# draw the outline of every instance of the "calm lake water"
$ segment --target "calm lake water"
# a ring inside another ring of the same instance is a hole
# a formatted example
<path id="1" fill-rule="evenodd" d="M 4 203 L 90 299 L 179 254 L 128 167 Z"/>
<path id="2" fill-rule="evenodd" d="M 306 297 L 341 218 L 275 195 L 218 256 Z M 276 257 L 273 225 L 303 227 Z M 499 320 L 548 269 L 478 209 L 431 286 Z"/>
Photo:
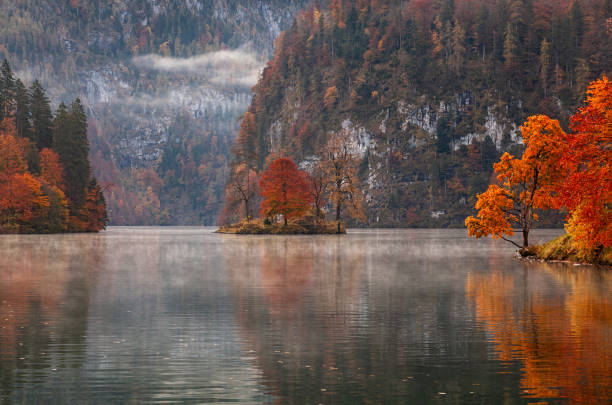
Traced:
<path id="1" fill-rule="evenodd" d="M 467 239 L 464 230 L 355 230 L 344 236 L 245 236 L 213 234 L 213 228 L 113 228 L 99 235 L 0 236 L 0 402 L 15 403 L 212 402 L 332 404 L 337 403 L 476 403 L 480 404 L 569 403 L 599 404 L 612 402 L 612 273 L 590 267 L 559 264 L 524 263 L 513 258 L 513 248 L 503 242 Z M 549 239 L 559 231 L 539 231 L 534 239 Z"/>

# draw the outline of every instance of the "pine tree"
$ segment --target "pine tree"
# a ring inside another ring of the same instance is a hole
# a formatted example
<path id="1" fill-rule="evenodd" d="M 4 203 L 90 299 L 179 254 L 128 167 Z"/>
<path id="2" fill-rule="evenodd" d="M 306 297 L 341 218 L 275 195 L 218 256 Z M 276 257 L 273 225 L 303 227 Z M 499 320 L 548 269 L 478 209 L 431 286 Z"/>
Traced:
<path id="1" fill-rule="evenodd" d="M 584 17 L 580 3 L 578 0 L 574 0 L 570 11 L 572 46 L 573 48 L 578 49 L 580 48 L 584 31 Z"/>
<path id="2" fill-rule="evenodd" d="M 544 92 L 544 97 L 548 96 L 547 95 L 547 86 L 549 77 L 548 72 L 549 74 L 551 56 L 550 53 L 550 46 L 549 42 L 545 39 L 543 39 L 541 44 L 540 51 L 540 80 L 542 88 Z"/>
<path id="3" fill-rule="evenodd" d="M 450 67 L 456 75 L 459 75 L 464 64 L 466 48 L 465 47 L 465 30 L 461 26 L 458 20 L 455 19 L 454 27 L 452 32 L 451 41 L 451 54 L 449 62 Z"/>
<path id="4" fill-rule="evenodd" d="M 49 101 L 44 90 L 38 81 L 35 81 L 30 88 L 30 109 L 32 121 L 32 125 L 33 139 L 39 149 L 50 148 L 53 146 L 53 118 Z"/>
<path id="5" fill-rule="evenodd" d="M 27 90 L 21 80 L 17 79 L 15 82 L 15 100 L 16 104 L 15 117 L 15 122 L 18 136 L 32 139 L 31 124 L 31 117 L 29 103 L 29 98 Z"/>
<path id="6" fill-rule="evenodd" d="M 54 122 L 53 135 L 54 139 L 55 149 L 59 156 L 64 169 L 66 190 L 66 194 L 71 203 L 71 211 L 74 215 L 78 210 L 84 204 L 87 190 L 90 180 L 90 167 L 88 158 L 89 150 L 89 146 L 87 136 L 87 119 L 82 105 L 78 97 L 71 105 L 70 111 L 63 102 L 58 109 Z"/>
<path id="7" fill-rule="evenodd" d="M 455 10 L 454 1 L 455 0 L 444 0 L 440 11 L 440 19 L 443 23 L 450 22 L 453 20 Z"/>
<path id="8" fill-rule="evenodd" d="M 479 50 L 482 54 L 483 62 L 487 52 L 491 53 L 491 50 L 487 47 L 489 36 L 489 9 L 484 1 L 480 6 L 477 18 L 476 29 L 476 33 L 478 42 Z"/>
<path id="9" fill-rule="evenodd" d="M 516 62 L 516 56 L 518 47 L 517 38 L 512 26 L 509 21 L 506 28 L 503 54 L 505 66 L 510 69 Z"/>
<path id="10" fill-rule="evenodd" d="M 13 73 L 7 60 L 5 59 L 0 68 L 0 123 L 7 117 L 11 117 L 14 111 L 15 97 L 15 81 Z"/>

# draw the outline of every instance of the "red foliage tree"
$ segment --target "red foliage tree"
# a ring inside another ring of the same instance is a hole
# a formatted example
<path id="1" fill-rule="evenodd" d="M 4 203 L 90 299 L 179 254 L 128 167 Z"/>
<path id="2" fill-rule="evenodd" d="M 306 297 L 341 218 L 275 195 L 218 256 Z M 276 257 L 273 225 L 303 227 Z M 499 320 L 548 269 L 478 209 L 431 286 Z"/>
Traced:
<path id="1" fill-rule="evenodd" d="M 293 217 L 299 217 L 305 214 L 312 203 L 312 196 L 309 190 L 309 184 L 306 173 L 299 170 L 293 161 L 287 158 L 279 158 L 272 162 L 266 171 L 264 172 L 260 181 L 261 194 L 264 199 L 261 204 L 260 214 L 269 217 L 277 215 L 282 215 L 287 226 L 287 220 Z"/>
<path id="2" fill-rule="evenodd" d="M 25 152 L 23 143 L 16 137 L 16 131 L 15 126 L 12 120 L 6 119 L 0 124 L 0 178 L 7 178 L 17 173 L 23 173 L 27 171 L 27 165 L 25 157 Z"/>
<path id="3" fill-rule="evenodd" d="M 575 243 L 580 250 L 591 250 L 603 246 L 610 246 L 612 242 L 612 100 L 612 83 L 605 77 L 592 83 L 588 88 L 586 106 L 580 109 L 571 119 L 571 132 L 565 136 L 566 144 L 565 153 L 562 161 L 562 168 L 567 175 L 559 185 L 559 205 L 567 209 L 569 216 L 567 230 L 574 237 Z"/>
<path id="4" fill-rule="evenodd" d="M 49 201 L 48 197 L 44 195 L 39 181 L 27 173 L 18 173 L 10 176 L 0 183 L 0 231 L 7 232 L 30 232 L 34 230 L 32 224 L 40 222 L 40 220 L 46 217 L 49 206 Z"/>
<path id="5" fill-rule="evenodd" d="M 63 189 L 63 168 L 60 162 L 58 154 L 51 149 L 45 148 L 40 153 L 40 164 L 41 178 L 48 183 L 61 189 Z"/>

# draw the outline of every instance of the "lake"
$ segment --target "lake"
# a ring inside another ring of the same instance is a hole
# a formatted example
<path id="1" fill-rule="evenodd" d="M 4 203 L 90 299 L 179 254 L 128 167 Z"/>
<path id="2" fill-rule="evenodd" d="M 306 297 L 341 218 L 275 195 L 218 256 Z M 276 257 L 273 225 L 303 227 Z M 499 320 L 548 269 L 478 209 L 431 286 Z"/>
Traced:
<path id="1" fill-rule="evenodd" d="M 522 262 L 513 257 L 513 247 L 503 241 L 466 239 L 466 230 L 351 230 L 344 236 L 250 236 L 214 234 L 214 228 L 111 228 L 98 235 L 0 236 L 0 402 L 14 403 L 215 402 L 332 404 L 337 403 L 467 403 L 490 404 L 559 403 L 596 404 L 612 402 L 612 273 L 595 267 Z M 543 241 L 557 235 L 559 231 L 536 231 L 533 239 Z"/>

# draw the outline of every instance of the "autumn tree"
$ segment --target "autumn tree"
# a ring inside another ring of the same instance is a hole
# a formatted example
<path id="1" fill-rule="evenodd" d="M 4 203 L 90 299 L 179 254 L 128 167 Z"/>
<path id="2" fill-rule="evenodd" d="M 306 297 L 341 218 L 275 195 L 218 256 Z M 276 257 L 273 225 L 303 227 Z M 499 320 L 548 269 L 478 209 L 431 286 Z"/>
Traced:
<path id="1" fill-rule="evenodd" d="M 241 121 L 239 133 L 232 150 L 239 164 L 245 164 L 248 168 L 253 168 L 257 166 L 257 144 L 256 140 L 257 130 L 255 122 L 255 116 L 252 112 L 248 111 L 244 113 Z"/>
<path id="2" fill-rule="evenodd" d="M 226 212 L 232 210 L 239 205 L 243 205 L 245 217 L 248 223 L 253 217 L 252 205 L 255 198 L 257 198 L 259 186 L 258 183 L 258 176 L 254 169 L 250 169 L 245 163 L 237 166 L 229 178 L 226 193 Z"/>
<path id="3" fill-rule="evenodd" d="M 575 247 L 582 251 L 594 250 L 602 246 L 611 246 L 612 240 L 612 84 L 606 76 L 590 85 L 587 94 L 586 105 L 571 118 L 571 132 L 565 136 L 567 146 L 561 162 L 561 168 L 566 175 L 558 184 L 557 190 L 559 194 L 558 203 L 568 211 L 569 215 L 567 229 L 569 234 L 573 236 Z"/>
<path id="4" fill-rule="evenodd" d="M 325 166 L 321 161 L 316 161 L 311 167 L 307 177 L 310 184 L 309 191 L 313 202 L 315 218 L 317 222 L 323 215 L 323 207 L 325 206 L 330 183 Z"/>
<path id="5" fill-rule="evenodd" d="M 81 218 L 85 218 L 83 231 L 88 232 L 97 232 L 103 230 L 106 226 L 108 222 L 106 211 L 106 201 L 102 189 L 98 184 L 96 180 L 92 179 L 88 185 L 86 198 L 84 206 L 82 207 Z"/>
<path id="6" fill-rule="evenodd" d="M 309 184 L 305 172 L 299 170 L 293 161 L 287 158 L 280 158 L 273 161 L 267 169 L 265 170 L 259 183 L 263 199 L 260 212 L 262 216 L 271 217 L 282 214 L 286 226 L 289 218 L 299 217 L 305 214 L 312 203 L 312 199 L 309 189 Z"/>
<path id="7" fill-rule="evenodd" d="M 48 183 L 61 189 L 64 187 L 64 172 L 58 154 L 51 149 L 45 148 L 40 153 L 40 175 L 42 179 Z"/>
<path id="8" fill-rule="evenodd" d="M 16 137 L 16 128 L 12 119 L 5 118 L 0 124 L 0 180 L 4 178 L 5 179 L 17 173 L 24 173 L 27 169 L 27 164 L 25 158 L 25 152 L 23 142 Z"/>
<path id="9" fill-rule="evenodd" d="M 14 174 L 4 181 L 0 183 L 0 230 L 12 232 L 30 232 L 34 231 L 33 224 L 42 221 L 46 218 L 49 205 L 49 199 L 42 191 L 40 182 L 27 172 Z"/>
<path id="10" fill-rule="evenodd" d="M 564 133 L 558 122 L 542 115 L 529 117 L 525 124 L 520 128 L 526 148 L 521 159 L 516 158 L 506 152 L 494 166 L 499 184 L 493 184 L 483 193 L 479 195 L 476 205 L 478 212 L 476 217 L 470 216 L 465 221 L 469 235 L 478 238 L 490 235 L 494 238 L 500 238 L 509 242 L 522 249 L 529 247 L 529 233 L 538 217 L 534 210 L 554 207 L 553 193 L 555 184 L 562 174 L 558 169 L 563 153 L 563 139 Z M 513 226 L 519 226 L 523 236 L 522 246 L 507 238 L 514 234 Z"/>
<path id="11" fill-rule="evenodd" d="M 350 217 L 363 220 L 365 217 L 363 205 L 363 195 L 361 191 L 357 168 L 359 163 L 358 158 L 346 137 L 338 133 L 334 133 L 330 137 L 323 151 L 321 151 L 324 169 L 329 182 L 329 190 L 330 198 L 335 210 L 335 217 L 338 228 L 337 230 L 340 234 L 340 225 L 345 211 Z"/>

